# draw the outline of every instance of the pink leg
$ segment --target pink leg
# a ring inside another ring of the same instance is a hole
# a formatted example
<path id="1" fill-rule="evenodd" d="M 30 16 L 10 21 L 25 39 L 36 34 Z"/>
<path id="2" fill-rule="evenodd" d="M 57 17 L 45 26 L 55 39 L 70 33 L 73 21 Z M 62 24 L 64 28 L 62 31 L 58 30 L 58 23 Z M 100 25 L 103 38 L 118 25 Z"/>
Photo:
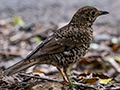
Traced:
<path id="1" fill-rule="evenodd" d="M 65 74 L 67 78 L 68 82 L 69 84 L 70 82 L 70 80 L 66 71 L 68 70 L 64 69 L 63 70 L 63 71 Z"/>
<path id="2" fill-rule="evenodd" d="M 67 82 L 68 82 L 65 78 L 65 77 L 62 71 L 61 72 L 61 68 L 60 70 L 57 66 L 57 68 L 61 74 L 63 78 L 64 81 Z"/>

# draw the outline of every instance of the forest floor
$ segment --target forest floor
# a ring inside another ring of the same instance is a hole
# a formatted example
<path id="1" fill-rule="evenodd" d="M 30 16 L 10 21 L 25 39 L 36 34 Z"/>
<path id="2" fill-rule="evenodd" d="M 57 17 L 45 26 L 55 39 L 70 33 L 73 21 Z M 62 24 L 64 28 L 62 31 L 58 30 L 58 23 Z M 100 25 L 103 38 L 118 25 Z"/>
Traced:
<path id="1" fill-rule="evenodd" d="M 0 78 L 0 90 L 7 90 L 5 89 L 12 90 L 80 90 L 116 90 L 120 89 L 120 24 L 119 26 L 120 18 L 120 11 L 119 13 L 120 5 L 120 0 L 113 1 L 115 0 L 105 0 L 107 1 L 101 0 L 97 1 L 93 0 L 80 0 L 82 1 L 76 0 L 72 1 L 66 0 L 62 0 L 58 1 L 54 0 L 43 0 L 45 1 L 39 0 L 40 1 L 34 0 L 29 0 L 29 3 L 25 0 L 18 0 L 20 1 L 12 0 L 9 2 L 6 0 L 1 0 L 0 3 L 0 72 L 4 71 L 8 67 L 18 62 L 27 56 L 27 54 L 35 48 L 35 47 L 49 36 L 53 34 L 56 30 L 68 23 L 75 12 L 82 6 L 91 5 L 101 10 L 105 10 L 110 12 L 110 14 L 98 18 L 93 26 L 94 31 L 94 35 L 93 40 L 88 52 L 84 57 L 84 58 L 74 65 L 68 68 L 68 73 L 70 78 L 72 82 L 71 85 L 66 85 L 61 83 L 62 78 L 56 67 L 52 66 L 45 65 L 36 65 L 24 71 L 24 73 L 19 73 L 14 75 L 10 77 L 6 77 Z"/>

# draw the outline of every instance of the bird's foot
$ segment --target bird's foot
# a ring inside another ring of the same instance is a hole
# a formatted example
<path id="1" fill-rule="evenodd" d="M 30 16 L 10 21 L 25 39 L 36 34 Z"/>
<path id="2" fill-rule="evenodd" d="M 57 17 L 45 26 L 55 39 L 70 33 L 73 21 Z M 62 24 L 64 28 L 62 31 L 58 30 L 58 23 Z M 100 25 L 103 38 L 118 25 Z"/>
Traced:
<path id="1" fill-rule="evenodd" d="M 65 79 L 64 81 L 64 78 L 61 82 L 62 84 L 67 85 L 67 86 L 71 84 L 71 82 Z"/>
<path id="2" fill-rule="evenodd" d="M 61 80 L 61 83 L 68 86 L 70 83 L 67 81 L 63 80 L 62 82 Z"/>

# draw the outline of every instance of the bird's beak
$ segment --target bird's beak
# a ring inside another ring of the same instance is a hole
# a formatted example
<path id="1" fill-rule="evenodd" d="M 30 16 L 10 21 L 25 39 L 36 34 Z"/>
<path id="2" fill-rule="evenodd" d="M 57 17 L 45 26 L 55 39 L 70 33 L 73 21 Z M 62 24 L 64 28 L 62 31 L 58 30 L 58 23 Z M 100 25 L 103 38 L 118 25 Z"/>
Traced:
<path id="1" fill-rule="evenodd" d="M 102 15 L 109 14 L 109 12 L 105 11 L 99 11 L 99 16 Z"/>

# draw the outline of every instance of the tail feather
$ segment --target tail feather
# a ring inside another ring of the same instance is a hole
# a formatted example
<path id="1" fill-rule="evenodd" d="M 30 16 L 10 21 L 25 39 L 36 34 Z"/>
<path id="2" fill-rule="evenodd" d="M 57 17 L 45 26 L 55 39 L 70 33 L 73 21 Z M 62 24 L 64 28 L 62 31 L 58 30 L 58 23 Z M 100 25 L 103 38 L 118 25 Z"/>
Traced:
<path id="1" fill-rule="evenodd" d="M 1 73 L 4 75 L 10 76 L 18 72 L 26 69 L 38 63 L 38 60 L 29 60 L 31 61 L 27 60 L 23 60 L 10 67 Z"/>

